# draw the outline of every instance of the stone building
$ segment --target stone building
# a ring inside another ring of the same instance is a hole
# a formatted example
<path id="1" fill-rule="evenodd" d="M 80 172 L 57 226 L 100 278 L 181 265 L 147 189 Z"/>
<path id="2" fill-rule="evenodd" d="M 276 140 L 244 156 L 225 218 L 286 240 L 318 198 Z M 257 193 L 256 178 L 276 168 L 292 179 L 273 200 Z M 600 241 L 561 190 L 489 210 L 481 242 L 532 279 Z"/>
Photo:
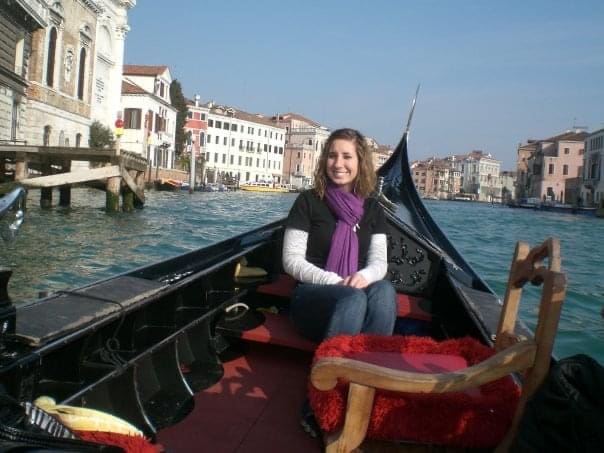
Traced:
<path id="1" fill-rule="evenodd" d="M 572 204 L 576 204 L 580 194 L 583 175 L 584 141 L 588 134 L 580 130 L 571 130 L 559 135 L 538 141 L 534 152 L 528 160 L 528 191 L 529 197 L 539 198 L 540 200 Z"/>
<path id="2" fill-rule="evenodd" d="M 28 110 L 23 135 L 28 144 L 52 146 L 88 146 L 89 126 L 95 118 L 107 125 L 113 124 L 119 109 L 119 97 L 121 89 L 121 80 L 114 75 L 120 73 L 123 56 L 123 39 L 128 27 L 126 21 L 127 11 L 136 4 L 136 0 L 58 0 L 42 4 L 46 7 L 47 19 L 45 25 L 32 33 L 28 75 L 29 85 L 27 90 Z"/>
<path id="3" fill-rule="evenodd" d="M 591 206 L 602 207 L 604 203 L 604 172 L 602 163 L 604 156 L 604 129 L 600 129 L 590 134 L 585 137 L 584 146 L 585 151 L 584 160 L 583 183 L 581 191 L 582 203 L 586 206 Z"/>
<path id="4" fill-rule="evenodd" d="M 501 161 L 497 160 L 489 153 L 485 153 L 480 150 L 474 150 L 467 154 L 464 158 L 457 161 L 456 165 L 459 169 L 461 176 L 461 187 L 465 194 L 471 194 L 474 200 L 491 202 L 501 200 L 501 181 L 499 176 L 500 172 Z"/>
<path id="5" fill-rule="evenodd" d="M 2 38 L 2 44 L 0 48 L 0 144 L 25 144 L 26 138 L 23 126 L 27 119 L 27 93 L 32 41 L 33 32 L 48 26 L 48 10 L 45 3 L 40 0 L 16 0 L 0 2 L 0 34 Z"/>
<path id="6" fill-rule="evenodd" d="M 278 125 L 285 128 L 285 152 L 283 158 L 283 182 L 296 187 L 307 187 L 313 184 L 313 176 L 317 160 L 330 132 L 328 128 L 299 114 L 290 112 L 276 115 L 271 119 Z"/>
<path id="7" fill-rule="evenodd" d="M 529 170 L 528 165 L 530 157 L 536 152 L 538 141 L 530 139 L 524 144 L 519 144 L 517 151 L 516 180 L 514 190 L 516 200 L 520 200 L 529 196 Z"/>

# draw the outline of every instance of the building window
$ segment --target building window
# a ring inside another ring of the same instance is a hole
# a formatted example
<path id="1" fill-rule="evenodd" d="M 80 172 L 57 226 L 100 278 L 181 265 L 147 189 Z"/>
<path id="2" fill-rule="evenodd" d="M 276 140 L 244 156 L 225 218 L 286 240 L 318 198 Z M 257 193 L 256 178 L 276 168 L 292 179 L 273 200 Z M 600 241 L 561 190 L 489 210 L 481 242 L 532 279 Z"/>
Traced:
<path id="1" fill-rule="evenodd" d="M 219 136 L 216 136 L 215 139 L 215 144 L 219 144 Z"/>
<path id="2" fill-rule="evenodd" d="M 46 84 L 51 87 L 54 85 L 54 80 L 55 60 L 56 54 L 57 36 L 57 32 L 56 28 L 52 27 L 50 31 L 49 41 L 48 45 L 47 58 L 48 56 L 46 71 Z"/>
<path id="3" fill-rule="evenodd" d="M 11 134 L 10 132 L 11 141 L 16 141 L 17 139 L 17 131 L 19 123 L 19 104 L 17 101 L 13 100 L 12 108 L 11 121 Z"/>
<path id="4" fill-rule="evenodd" d="M 554 164 L 549 164 L 548 169 L 548 174 L 552 175 L 553 173 L 554 175 Z"/>
<path id="5" fill-rule="evenodd" d="M 82 134 L 78 133 L 77 135 L 76 133 L 76 138 L 75 147 L 78 148 L 82 145 L 81 144 Z"/>
<path id="6" fill-rule="evenodd" d="M 222 163 L 225 164 L 226 162 L 226 154 L 222 154 Z"/>
<path id="7" fill-rule="evenodd" d="M 203 132 L 200 132 L 199 137 L 199 146 L 202 147 L 205 145 L 204 139 L 205 141 L 205 136 Z"/>
<path id="8" fill-rule="evenodd" d="M 214 153 L 214 162 L 217 163 L 218 161 L 218 153 Z"/>
<path id="9" fill-rule="evenodd" d="M 80 52 L 79 71 L 78 75 L 78 79 L 77 96 L 79 100 L 84 100 L 85 71 L 86 65 L 86 51 L 83 47 Z"/>
<path id="10" fill-rule="evenodd" d="M 232 125 L 231 123 L 231 131 L 233 131 L 237 132 L 237 125 L 233 123 Z"/>
<path id="11" fill-rule="evenodd" d="M 50 141 L 51 131 L 52 129 L 50 125 L 46 125 L 44 128 L 43 137 L 43 146 L 48 146 L 50 145 Z"/>
<path id="12" fill-rule="evenodd" d="M 124 129 L 141 129 L 141 123 L 142 109 L 126 108 L 124 111 Z"/>
<path id="13" fill-rule="evenodd" d="M 230 126 L 231 125 L 227 122 L 224 122 L 223 125 L 223 129 L 228 130 L 229 130 Z"/>
<path id="14" fill-rule="evenodd" d="M 210 144 L 211 144 L 211 136 L 209 133 L 207 136 L 207 143 Z"/>
<path id="15" fill-rule="evenodd" d="M 568 148 L 564 148 L 564 154 L 568 154 L 570 153 L 570 149 Z"/>
<path id="16" fill-rule="evenodd" d="M 568 165 L 563 165 L 563 175 L 568 175 Z"/>
<path id="17" fill-rule="evenodd" d="M 230 165 L 233 165 L 234 163 L 234 155 L 231 154 L 230 157 Z"/>
<path id="18" fill-rule="evenodd" d="M 192 119 L 193 117 L 193 112 L 189 111 L 187 111 L 187 117 L 188 119 Z"/>
<path id="19" fill-rule="evenodd" d="M 228 138 L 225 136 L 223 139 L 223 145 L 226 146 L 228 141 Z"/>
<path id="20" fill-rule="evenodd" d="M 208 126 L 210 127 L 214 127 L 214 123 L 213 119 L 209 119 L 208 122 Z"/>
<path id="21" fill-rule="evenodd" d="M 242 162 L 242 156 L 238 156 L 238 165 L 241 166 Z"/>
<path id="22" fill-rule="evenodd" d="M 215 127 L 219 129 L 222 128 L 222 122 L 217 120 L 215 122 Z"/>

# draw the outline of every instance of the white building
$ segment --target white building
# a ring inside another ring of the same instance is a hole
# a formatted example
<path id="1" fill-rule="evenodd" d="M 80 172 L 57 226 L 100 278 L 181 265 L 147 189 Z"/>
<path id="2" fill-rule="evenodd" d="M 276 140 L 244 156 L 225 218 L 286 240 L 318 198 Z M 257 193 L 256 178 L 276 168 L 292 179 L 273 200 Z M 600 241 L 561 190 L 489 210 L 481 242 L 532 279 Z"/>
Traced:
<path id="1" fill-rule="evenodd" d="M 588 135 L 585 139 L 584 149 L 585 151 L 584 157 L 583 180 L 581 194 L 584 206 L 595 206 L 600 207 L 604 202 L 604 172 L 602 164 L 604 156 L 604 129 L 601 129 Z"/>
<path id="2" fill-rule="evenodd" d="M 121 139 L 121 149 L 138 153 L 150 161 L 151 166 L 156 167 L 170 169 L 174 168 L 174 157 L 176 122 L 177 109 L 171 105 L 169 89 L 172 79 L 169 69 L 164 66 L 124 65 L 123 74 L 121 103 L 124 126 L 124 133 Z"/>
<path id="3" fill-rule="evenodd" d="M 207 132 L 203 146 L 205 153 L 205 178 L 207 183 L 222 182 L 229 184 L 259 181 L 282 183 L 283 157 L 285 141 L 285 129 L 275 124 L 271 119 L 259 114 L 252 114 L 230 107 L 219 105 L 210 102 L 204 105 L 208 108 Z"/>
<path id="4" fill-rule="evenodd" d="M 96 0 L 103 10 L 97 21 L 95 54 L 91 107 L 91 117 L 113 130 L 115 122 L 121 109 L 120 105 L 121 101 L 122 75 L 125 39 L 126 35 L 130 28 L 127 22 L 127 11 L 136 5 L 136 0 Z"/>
<path id="5" fill-rule="evenodd" d="M 455 155 L 456 159 L 454 162 L 454 169 L 460 172 L 461 176 L 461 188 L 465 194 L 472 194 L 474 199 L 480 201 L 493 201 L 501 199 L 502 184 L 499 176 L 500 172 L 501 162 L 492 157 L 491 154 L 486 154 L 481 151 L 473 151 L 464 156 Z"/>

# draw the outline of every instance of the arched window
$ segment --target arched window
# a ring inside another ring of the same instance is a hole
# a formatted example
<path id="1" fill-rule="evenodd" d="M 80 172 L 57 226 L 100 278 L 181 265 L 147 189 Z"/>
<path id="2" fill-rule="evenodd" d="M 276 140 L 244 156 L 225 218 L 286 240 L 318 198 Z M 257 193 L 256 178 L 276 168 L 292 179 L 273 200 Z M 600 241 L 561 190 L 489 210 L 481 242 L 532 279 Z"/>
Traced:
<path id="1" fill-rule="evenodd" d="M 86 51 L 83 47 L 80 52 L 79 68 L 78 77 L 78 82 L 77 95 L 78 99 L 83 100 L 84 98 L 85 73 L 86 63 Z"/>
<path id="2" fill-rule="evenodd" d="M 44 128 L 43 142 L 43 146 L 49 146 L 50 143 L 51 127 L 50 125 L 46 125 Z"/>
<path id="3" fill-rule="evenodd" d="M 48 45 L 47 57 L 46 80 L 46 84 L 51 87 L 54 85 L 54 78 L 55 62 L 57 39 L 57 31 L 55 27 L 51 27 Z"/>
<path id="4" fill-rule="evenodd" d="M 64 146 L 65 140 L 65 132 L 62 130 L 61 130 L 59 135 L 59 139 L 58 146 Z"/>
<path id="5" fill-rule="evenodd" d="M 78 148 L 82 145 L 81 144 L 82 135 L 83 134 L 79 133 L 77 135 L 76 133 L 76 138 L 75 147 Z"/>

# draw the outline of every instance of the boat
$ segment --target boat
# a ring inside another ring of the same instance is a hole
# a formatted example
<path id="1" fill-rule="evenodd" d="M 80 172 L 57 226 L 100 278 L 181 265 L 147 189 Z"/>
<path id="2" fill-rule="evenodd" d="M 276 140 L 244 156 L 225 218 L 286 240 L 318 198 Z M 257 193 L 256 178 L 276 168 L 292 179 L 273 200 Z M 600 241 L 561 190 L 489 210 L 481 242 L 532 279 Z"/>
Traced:
<path id="1" fill-rule="evenodd" d="M 283 184 L 264 182 L 247 182 L 239 186 L 240 190 L 255 192 L 278 193 L 287 193 L 290 191 L 288 186 Z"/>
<path id="2" fill-rule="evenodd" d="M 162 178 L 155 181 L 154 186 L 156 190 L 165 191 L 169 191 L 188 190 L 188 183 L 185 183 L 179 180 L 167 178 L 166 179 Z M 184 184 L 186 184 L 186 187 L 183 187 Z"/>
<path id="3" fill-rule="evenodd" d="M 321 443 L 304 432 L 299 425 L 299 411 L 306 397 L 310 368 L 317 345 L 299 336 L 286 318 L 289 296 L 296 282 L 284 275 L 280 259 L 284 228 L 282 219 L 203 248 L 67 291 L 59 291 L 41 299 L 16 305 L 0 321 L 10 327 L 0 335 L 0 378 L 7 396 L 20 403 L 30 402 L 47 395 L 63 405 L 90 408 L 115 415 L 140 429 L 147 437 L 171 452 L 199 451 L 218 452 L 241 451 L 249 452 L 272 451 L 307 452 L 321 451 Z M 388 276 L 397 289 L 399 301 L 397 332 L 445 339 L 468 335 L 487 347 L 493 346 L 501 306 L 497 296 L 459 253 L 431 217 L 415 189 L 408 164 L 407 147 L 412 110 L 404 134 L 392 157 L 379 169 L 380 186 L 376 195 L 385 208 L 389 230 L 390 258 Z M 515 332 L 530 336 L 530 331 L 520 322 Z"/>

